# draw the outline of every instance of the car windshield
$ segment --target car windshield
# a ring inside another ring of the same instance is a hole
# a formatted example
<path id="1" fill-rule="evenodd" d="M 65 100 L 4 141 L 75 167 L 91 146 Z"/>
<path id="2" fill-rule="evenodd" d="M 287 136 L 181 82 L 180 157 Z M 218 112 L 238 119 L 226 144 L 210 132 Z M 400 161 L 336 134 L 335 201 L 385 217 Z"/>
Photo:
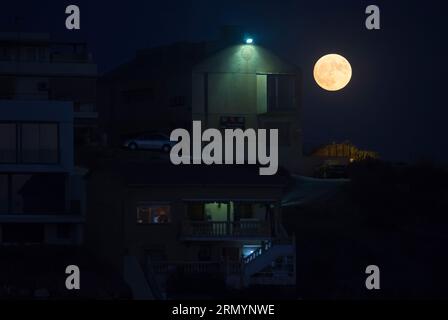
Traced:
<path id="1" fill-rule="evenodd" d="M 167 140 L 167 137 L 161 134 L 148 134 L 143 136 L 143 138 L 146 140 Z"/>

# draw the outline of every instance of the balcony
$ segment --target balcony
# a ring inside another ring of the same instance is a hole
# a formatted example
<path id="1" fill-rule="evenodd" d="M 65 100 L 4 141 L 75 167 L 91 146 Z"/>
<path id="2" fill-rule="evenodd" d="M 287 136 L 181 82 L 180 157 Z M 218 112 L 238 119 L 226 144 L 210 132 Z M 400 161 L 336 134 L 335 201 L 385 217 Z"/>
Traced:
<path id="1" fill-rule="evenodd" d="M 237 240 L 260 239 L 269 239 L 271 236 L 271 231 L 269 221 L 249 220 L 242 220 L 238 221 L 187 221 L 182 224 L 181 238 L 184 240 Z"/>
<path id="2" fill-rule="evenodd" d="M 16 76 L 25 75 L 51 76 L 67 76 L 65 75 L 74 76 L 89 76 L 96 77 L 98 73 L 97 65 L 87 60 L 71 59 L 53 59 L 49 61 L 18 61 L 14 60 L 10 61 L 0 60 L 0 74 L 13 74 Z"/>
<path id="3" fill-rule="evenodd" d="M 156 274 L 165 274 L 172 273 L 176 272 L 186 274 L 203 274 L 210 273 L 215 274 L 219 273 L 228 274 L 235 274 L 239 275 L 242 271 L 242 267 L 241 263 L 237 261 L 233 262 L 211 261 L 165 261 L 163 262 L 152 262 L 151 265 L 152 270 L 150 270 Z"/>

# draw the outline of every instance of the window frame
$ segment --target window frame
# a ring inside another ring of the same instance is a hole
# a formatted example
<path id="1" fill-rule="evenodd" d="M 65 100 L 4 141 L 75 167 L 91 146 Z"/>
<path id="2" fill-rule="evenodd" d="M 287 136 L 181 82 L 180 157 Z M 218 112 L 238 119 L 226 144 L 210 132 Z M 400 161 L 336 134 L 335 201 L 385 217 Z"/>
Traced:
<path id="1" fill-rule="evenodd" d="M 290 112 L 296 110 L 297 98 L 297 84 L 298 78 L 296 74 L 290 73 L 273 73 L 269 74 L 266 74 L 266 107 L 267 113 L 274 112 Z M 293 94 L 293 99 L 292 108 L 287 108 L 279 106 L 279 81 L 280 77 L 287 77 L 292 78 L 294 91 Z M 275 85 L 274 89 L 275 93 L 275 107 L 270 107 L 270 98 L 269 94 L 270 92 L 269 87 L 269 82 L 270 82 L 269 78 L 273 78 Z"/>
<path id="2" fill-rule="evenodd" d="M 15 161 L 11 162 L 5 161 L 6 162 L 0 161 L 0 165 L 7 165 L 18 164 L 20 163 L 19 158 L 19 153 L 20 155 L 19 148 L 19 125 L 17 122 L 11 121 L 0 121 L 0 125 L 3 124 L 11 124 L 15 126 Z"/>
<path id="3" fill-rule="evenodd" d="M 63 175 L 65 183 L 64 188 L 64 207 L 62 211 L 66 214 L 70 208 L 70 205 L 68 204 L 69 194 L 70 190 L 67 184 L 67 173 L 55 172 L 44 172 L 22 171 L 17 171 L 5 172 L 1 171 L 0 176 L 2 175 L 6 176 L 7 184 L 7 188 L 8 208 L 6 212 L 0 212 L 0 216 L 5 215 L 40 215 L 36 213 L 21 213 L 14 210 L 14 206 L 13 202 L 14 198 L 13 185 L 13 177 L 17 175 Z M 48 214 L 47 210 L 44 214 Z"/>
<path id="4" fill-rule="evenodd" d="M 156 225 L 159 226 L 166 225 L 170 225 L 173 223 L 172 214 L 172 204 L 169 202 L 137 202 L 135 209 L 136 216 L 135 217 L 135 222 L 137 226 L 152 226 Z M 145 222 L 139 223 L 138 221 L 139 215 L 138 217 L 139 212 L 138 211 L 140 207 L 168 207 L 168 222 L 164 223 L 159 223 L 153 222 L 152 212 L 151 210 L 149 222 Z"/>
<path id="5" fill-rule="evenodd" d="M 61 160 L 61 148 L 60 133 L 60 123 L 53 121 L 46 121 L 42 122 L 38 121 L 0 121 L 0 124 L 11 124 L 15 125 L 16 132 L 15 139 L 15 149 L 16 153 L 14 162 L 0 162 L 0 165 L 59 165 Z M 56 125 L 56 146 L 57 150 L 56 155 L 56 160 L 50 162 L 36 161 L 38 162 L 30 161 L 23 161 L 22 146 L 22 126 L 25 124 L 37 124 L 40 131 L 40 125 Z"/>

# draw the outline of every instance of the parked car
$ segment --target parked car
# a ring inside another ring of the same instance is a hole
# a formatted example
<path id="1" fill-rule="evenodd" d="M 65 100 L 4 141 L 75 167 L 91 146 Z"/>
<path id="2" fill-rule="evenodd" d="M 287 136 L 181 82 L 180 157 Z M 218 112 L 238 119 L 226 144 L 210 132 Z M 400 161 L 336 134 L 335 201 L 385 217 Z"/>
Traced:
<path id="1" fill-rule="evenodd" d="M 123 147 L 133 150 L 141 149 L 150 150 L 160 150 L 164 152 L 169 152 L 176 143 L 175 141 L 170 141 L 169 136 L 161 133 L 151 133 L 147 134 L 143 134 L 136 137 L 128 139 L 124 142 Z"/>

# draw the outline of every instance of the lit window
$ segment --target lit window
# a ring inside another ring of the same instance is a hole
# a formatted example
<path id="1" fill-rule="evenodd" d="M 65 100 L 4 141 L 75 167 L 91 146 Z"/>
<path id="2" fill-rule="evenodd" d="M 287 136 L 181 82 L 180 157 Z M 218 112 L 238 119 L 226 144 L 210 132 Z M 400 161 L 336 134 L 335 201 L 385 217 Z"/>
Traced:
<path id="1" fill-rule="evenodd" d="M 137 208 L 137 224 L 162 224 L 171 222 L 171 218 L 170 207 L 169 205 L 139 205 Z"/>

